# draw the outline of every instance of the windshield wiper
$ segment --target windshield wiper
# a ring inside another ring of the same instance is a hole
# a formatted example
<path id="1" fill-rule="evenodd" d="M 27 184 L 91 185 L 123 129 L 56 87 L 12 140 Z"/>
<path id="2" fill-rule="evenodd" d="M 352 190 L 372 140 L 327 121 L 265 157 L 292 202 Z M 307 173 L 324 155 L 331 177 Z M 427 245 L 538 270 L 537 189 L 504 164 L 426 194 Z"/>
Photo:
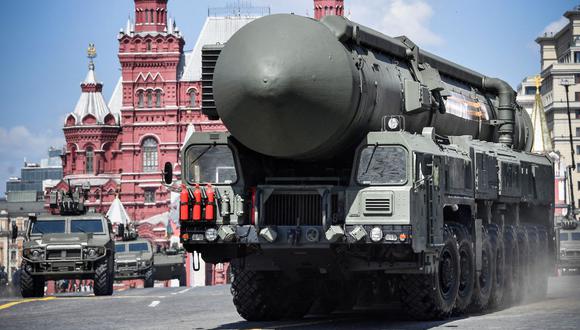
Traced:
<path id="1" fill-rule="evenodd" d="M 88 232 L 79 227 L 76 227 L 74 232 L 79 232 L 79 231 L 83 233 L 87 233 Z"/>
<path id="2" fill-rule="evenodd" d="M 378 144 L 375 144 L 374 146 L 365 170 L 362 175 L 367 174 L 367 173 L 370 167 L 372 161 L 374 157 L 374 155 L 378 147 Z"/>
<path id="3" fill-rule="evenodd" d="M 208 151 L 214 147 L 215 147 L 215 145 L 211 145 L 203 151 L 200 155 L 191 162 L 191 165 L 195 164 L 201 157 L 205 155 Z"/>

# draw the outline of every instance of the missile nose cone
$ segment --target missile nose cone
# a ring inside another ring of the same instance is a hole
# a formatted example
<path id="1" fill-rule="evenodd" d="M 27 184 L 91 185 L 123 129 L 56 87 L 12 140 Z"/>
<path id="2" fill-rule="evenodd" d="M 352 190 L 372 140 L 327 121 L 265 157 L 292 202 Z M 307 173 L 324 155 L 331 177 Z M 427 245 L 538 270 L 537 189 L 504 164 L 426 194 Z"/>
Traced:
<path id="1" fill-rule="evenodd" d="M 221 53 L 215 70 L 213 84 L 217 110 L 223 122 L 233 135 L 246 146 L 258 152 L 275 157 L 302 159 L 314 158 L 328 147 L 329 141 L 335 140 L 352 120 L 356 102 L 359 96 L 351 56 L 331 32 L 319 22 L 308 18 L 292 15 L 270 15 L 250 23 L 237 32 L 227 43 Z"/>

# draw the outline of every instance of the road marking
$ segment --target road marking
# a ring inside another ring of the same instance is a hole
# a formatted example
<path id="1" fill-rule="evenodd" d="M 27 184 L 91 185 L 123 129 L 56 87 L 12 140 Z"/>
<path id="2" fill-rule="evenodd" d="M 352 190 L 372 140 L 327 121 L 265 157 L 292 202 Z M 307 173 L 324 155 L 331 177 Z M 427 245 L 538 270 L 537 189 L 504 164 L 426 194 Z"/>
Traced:
<path id="1" fill-rule="evenodd" d="M 190 289 L 191 291 L 191 288 L 187 288 L 189 289 L 186 289 L 176 292 L 171 293 L 172 295 L 181 294 L 188 292 Z"/>
<path id="2" fill-rule="evenodd" d="M 0 310 L 6 309 L 19 304 L 31 302 L 40 301 L 47 301 L 57 299 L 54 297 L 44 297 L 46 298 L 42 298 L 26 299 L 20 300 L 0 305 Z"/>
<path id="3" fill-rule="evenodd" d="M 152 301 L 149 305 L 148 307 L 155 307 L 160 304 L 160 301 Z"/>

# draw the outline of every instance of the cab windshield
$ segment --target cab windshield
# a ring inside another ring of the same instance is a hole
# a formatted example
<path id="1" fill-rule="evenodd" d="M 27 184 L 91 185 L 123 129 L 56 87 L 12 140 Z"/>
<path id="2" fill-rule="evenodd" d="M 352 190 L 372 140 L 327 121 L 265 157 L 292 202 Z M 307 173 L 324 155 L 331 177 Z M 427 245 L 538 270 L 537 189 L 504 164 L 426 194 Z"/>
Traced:
<path id="1" fill-rule="evenodd" d="M 87 233 L 100 233 L 104 232 L 103 227 L 102 220 L 98 219 L 80 219 L 78 220 L 71 220 L 71 233 L 80 233 L 78 232 Z"/>
<path id="2" fill-rule="evenodd" d="M 31 234 L 43 234 L 64 233 L 65 231 L 65 220 L 38 220 L 32 223 Z"/>
<path id="3" fill-rule="evenodd" d="M 147 251 L 149 250 L 148 245 L 147 243 L 133 243 L 129 244 L 129 252 L 134 252 Z"/>
<path id="4" fill-rule="evenodd" d="M 237 182 L 237 176 L 233 154 L 231 149 L 225 145 L 195 145 L 188 148 L 185 155 L 186 169 L 186 174 L 189 184 L 204 183 L 231 184 Z"/>
<path id="5" fill-rule="evenodd" d="M 368 146 L 362 150 L 360 154 L 357 172 L 357 183 L 365 185 L 404 185 L 407 181 L 407 151 L 403 147 L 397 146 L 385 146 L 375 145 L 373 146 Z"/>

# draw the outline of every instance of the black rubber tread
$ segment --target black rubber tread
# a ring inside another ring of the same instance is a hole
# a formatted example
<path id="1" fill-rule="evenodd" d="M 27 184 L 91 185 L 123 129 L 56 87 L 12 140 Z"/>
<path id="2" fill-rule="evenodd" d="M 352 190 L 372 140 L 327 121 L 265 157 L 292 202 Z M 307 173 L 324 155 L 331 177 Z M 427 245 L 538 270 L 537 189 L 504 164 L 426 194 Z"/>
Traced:
<path id="1" fill-rule="evenodd" d="M 301 319 L 309 312 L 314 302 L 315 297 L 313 293 L 314 289 L 308 280 L 303 281 L 295 281 L 289 282 L 285 281 L 288 285 L 286 288 L 286 301 L 283 302 L 286 306 L 286 310 L 282 318 L 285 319 Z"/>
<path id="2" fill-rule="evenodd" d="M 409 275 L 402 275 L 399 290 L 401 300 L 405 310 L 411 318 L 419 320 L 428 320 L 445 319 L 450 316 L 454 308 L 459 286 L 459 277 L 460 273 L 459 264 L 459 254 L 456 240 L 450 229 L 446 228 L 445 233 L 444 246 L 440 251 L 450 251 L 455 261 L 455 274 L 453 274 L 456 281 L 447 298 L 441 292 L 439 267 L 431 274 Z"/>
<path id="3" fill-rule="evenodd" d="M 113 294 L 113 284 L 114 280 L 113 275 L 110 259 L 112 258 L 110 257 L 105 260 L 101 262 L 96 266 L 94 278 L 94 282 L 93 289 L 95 296 L 107 296 Z"/>
<path id="4" fill-rule="evenodd" d="M 526 295 L 526 293 L 531 285 L 530 280 L 530 250 L 527 232 L 522 226 L 516 228 L 517 238 L 518 238 L 519 256 L 519 281 L 520 285 L 519 290 L 515 302 L 519 302 L 523 300 Z"/>
<path id="5" fill-rule="evenodd" d="M 505 284 L 502 306 L 506 307 L 517 301 L 518 295 L 521 289 L 520 277 L 519 272 L 520 271 L 519 264 L 519 249 L 516 231 L 513 226 L 506 226 L 504 233 L 504 244 L 506 261 Z"/>
<path id="6" fill-rule="evenodd" d="M 267 321 L 278 320 L 282 318 L 285 312 L 284 305 L 280 299 L 284 299 L 284 292 L 280 289 L 279 274 L 274 272 L 259 272 L 234 269 L 234 279 L 232 283 L 231 290 L 233 297 L 233 302 L 239 315 L 248 321 Z"/>
<path id="7" fill-rule="evenodd" d="M 179 285 L 180 287 L 184 287 L 187 286 L 187 274 L 184 268 L 181 273 L 179 277 Z"/>
<path id="8" fill-rule="evenodd" d="M 144 279 L 144 287 L 147 288 L 151 288 L 155 285 L 154 284 L 153 267 L 151 267 L 146 271 Z"/>
<path id="9" fill-rule="evenodd" d="M 315 294 L 315 298 L 313 304 L 311 308 L 311 313 L 317 315 L 324 315 L 329 314 L 338 309 L 339 305 L 342 300 L 340 296 L 342 291 L 339 284 L 332 281 L 319 281 L 316 287 Z"/>
<path id="10" fill-rule="evenodd" d="M 502 305 L 505 286 L 505 251 L 502 232 L 497 225 L 493 224 L 487 226 L 488 232 L 494 253 L 495 270 L 492 291 L 488 306 L 489 309 L 494 309 L 498 308 Z"/>
<path id="11" fill-rule="evenodd" d="M 25 265 L 23 262 L 20 280 L 20 291 L 23 298 L 40 298 L 44 296 L 44 286 L 45 282 L 43 278 L 39 276 L 35 276 L 26 271 Z"/>
<path id="12" fill-rule="evenodd" d="M 483 312 L 488 306 L 492 291 L 495 272 L 495 263 L 493 255 L 493 247 L 489 236 L 485 230 L 482 242 L 482 269 L 480 274 L 475 273 L 475 282 L 472 303 L 468 309 L 472 312 Z"/>
<path id="13" fill-rule="evenodd" d="M 540 226 L 538 229 L 539 243 L 539 248 L 541 260 L 540 261 L 541 276 L 535 286 L 537 288 L 535 294 L 536 294 L 535 298 L 539 299 L 543 299 L 547 296 L 548 283 L 548 279 L 550 275 L 550 265 L 549 258 L 550 254 L 549 250 L 548 233 L 544 226 Z"/>
<path id="14" fill-rule="evenodd" d="M 466 228 L 460 224 L 450 224 L 449 226 L 452 230 L 458 243 L 458 250 L 460 257 L 461 272 L 460 276 L 460 284 L 454 310 L 454 313 L 461 314 L 466 312 L 471 303 L 474 288 L 475 276 L 475 257 L 473 247 L 473 241 Z M 471 274 L 468 278 L 464 278 L 465 274 Z M 462 286 L 461 280 L 465 280 L 464 281 Z"/>

